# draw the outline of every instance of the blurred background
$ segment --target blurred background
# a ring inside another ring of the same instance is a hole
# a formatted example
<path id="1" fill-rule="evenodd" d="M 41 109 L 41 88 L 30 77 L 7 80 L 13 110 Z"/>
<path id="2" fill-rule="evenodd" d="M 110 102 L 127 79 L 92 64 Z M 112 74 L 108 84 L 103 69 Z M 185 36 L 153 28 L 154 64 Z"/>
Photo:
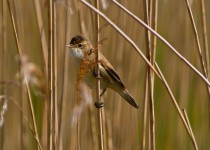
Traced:
<path id="1" fill-rule="evenodd" d="M 29 79 L 38 70 L 42 72 L 44 83 L 48 82 L 46 73 L 48 69 L 47 60 L 47 56 L 49 36 L 49 31 L 48 0 L 37 0 L 31 1 L 21 0 L 17 1 L 13 0 L 1 0 L 0 5 L 0 98 L 0 103 L 1 119 L 4 118 L 3 124 L 0 129 L 0 149 L 5 150 L 36 149 L 34 137 L 25 118 L 32 124 L 27 91 L 24 84 L 20 84 L 18 76 L 21 67 L 18 58 L 18 51 L 8 5 L 9 3 L 13 14 L 20 46 L 24 54 L 33 65 L 29 67 Z M 75 119 L 78 117 L 80 121 L 80 142 L 81 149 L 91 150 L 97 149 L 98 130 L 97 125 L 97 112 L 94 105 L 95 99 L 95 93 L 92 91 L 85 91 L 86 94 L 81 101 L 82 105 L 77 106 L 76 89 L 76 72 L 69 53 L 69 49 L 66 46 L 74 35 L 81 34 L 94 43 L 94 12 L 77 0 L 54 0 L 54 26 L 53 31 L 55 36 L 54 41 L 56 57 L 55 67 L 57 75 L 56 92 L 59 133 L 59 149 L 76 149 L 77 141 Z M 142 149 L 143 119 L 145 92 L 146 74 L 147 66 L 145 62 L 138 54 L 132 46 L 104 20 L 100 18 L 100 23 L 101 27 L 100 34 L 101 39 L 107 38 L 100 47 L 100 50 L 107 59 L 111 62 L 129 91 L 137 101 L 139 105 L 138 111 L 129 105 L 116 93 L 110 90 L 104 94 L 103 99 L 105 103 L 103 115 L 104 121 L 105 149 L 130 150 Z M 156 61 L 160 67 L 180 107 L 186 109 L 193 132 L 199 149 L 204 150 L 209 149 L 210 132 L 208 116 L 208 105 L 209 97 L 205 83 L 159 40 L 157 40 L 156 57 Z M 181 0 L 172 1 L 166 0 L 158 1 L 157 32 L 162 36 L 173 46 L 192 64 L 201 72 L 202 72 L 196 45 L 195 37 L 185 1 Z M 154 85 L 155 134 L 155 146 L 157 150 L 194 149 L 191 141 L 172 102 L 170 97 L 163 84 L 157 76 L 155 76 Z M 143 27 L 109 0 L 100 0 L 100 10 L 106 15 L 134 41 L 146 56 L 146 51 L 145 28 Z M 46 96 L 37 95 L 35 91 L 32 95 L 33 105 L 37 122 L 38 132 L 42 142 L 46 144 L 45 134 L 46 126 L 47 122 L 45 108 Z M 190 0 L 190 4 L 194 17 L 200 40 L 202 52 L 204 58 L 204 43 L 202 27 L 200 0 Z M 144 20 L 144 9 L 143 0 L 119 0 L 120 3 L 141 19 Z M 206 13 L 207 35 L 210 35 L 210 1 L 205 0 L 205 5 Z M 149 129 L 148 125 L 146 130 L 146 145 L 145 149 L 150 149 L 149 144 Z M 3 96 L 8 97 L 6 102 Z M 95 3 L 90 0 L 91 5 Z M 4 105 L 8 109 L 3 109 Z M 147 125 L 149 121 L 147 118 Z"/>

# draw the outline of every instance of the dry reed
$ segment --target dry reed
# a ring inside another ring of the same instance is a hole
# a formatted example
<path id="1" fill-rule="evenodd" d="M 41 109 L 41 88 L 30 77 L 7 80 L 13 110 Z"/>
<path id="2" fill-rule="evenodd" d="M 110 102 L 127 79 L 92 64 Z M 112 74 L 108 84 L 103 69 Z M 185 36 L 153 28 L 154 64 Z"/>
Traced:
<path id="1" fill-rule="evenodd" d="M 208 149 L 210 136 L 207 116 L 208 118 L 209 92 L 209 50 L 208 41 L 209 13 L 210 3 L 204 0 L 194 1 L 186 6 L 183 0 L 173 2 L 153 0 L 149 1 L 143 0 L 137 2 L 125 0 L 119 1 L 97 0 L 82 1 L 70 0 L 26 1 L 2 0 L 0 4 L 0 56 L 0 95 L 8 97 L 7 109 L 1 109 L 4 104 L 0 100 L 0 115 L 4 120 L 3 125 L 0 129 L 0 149 L 52 149 L 94 149 L 119 149 L 123 150 L 132 149 Z M 82 34 L 98 48 L 97 43 L 102 39 L 107 39 L 100 44 L 100 50 L 113 65 L 129 90 L 141 106 L 135 110 L 121 100 L 120 96 L 109 90 L 103 95 L 102 99 L 105 104 L 103 110 L 94 108 L 94 101 L 90 94 L 96 94 L 96 100 L 99 100 L 100 87 L 91 93 L 87 87 L 82 87 L 79 96 L 81 97 L 80 106 L 77 105 L 76 96 L 76 74 L 69 52 L 65 46 L 74 35 Z M 14 56 L 19 54 L 21 59 L 23 54 L 28 56 L 44 73 L 48 87 L 46 87 L 48 95 L 43 102 L 48 102 L 44 111 L 37 105 L 38 101 L 30 93 L 30 87 L 26 81 L 26 89 L 13 80 L 16 73 L 22 67 L 15 61 Z M 42 119 L 47 116 L 47 120 L 43 121 L 36 117 L 38 113 Z M 80 121 L 76 129 L 75 121 L 76 117 Z M 96 34 L 100 32 L 100 38 L 97 38 Z M 94 16 L 98 16 L 99 24 Z M 94 5 L 96 1 L 99 6 Z"/>

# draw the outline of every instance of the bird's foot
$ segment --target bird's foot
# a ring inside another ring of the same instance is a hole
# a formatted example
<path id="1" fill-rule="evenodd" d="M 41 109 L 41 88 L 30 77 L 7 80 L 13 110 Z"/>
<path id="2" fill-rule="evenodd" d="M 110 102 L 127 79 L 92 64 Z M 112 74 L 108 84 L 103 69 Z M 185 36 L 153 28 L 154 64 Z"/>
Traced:
<path id="1" fill-rule="evenodd" d="M 95 102 L 95 107 L 98 108 L 102 108 L 104 105 L 104 103 L 102 102 Z"/>

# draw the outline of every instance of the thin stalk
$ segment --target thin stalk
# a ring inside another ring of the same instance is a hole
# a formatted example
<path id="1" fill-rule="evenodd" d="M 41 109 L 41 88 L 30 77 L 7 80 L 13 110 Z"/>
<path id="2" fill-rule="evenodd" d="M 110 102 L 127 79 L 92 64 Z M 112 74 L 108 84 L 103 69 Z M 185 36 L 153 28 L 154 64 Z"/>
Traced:
<path id="1" fill-rule="evenodd" d="M 207 78 L 194 67 L 190 62 L 175 49 L 172 45 L 159 34 L 149 26 L 140 19 L 135 15 L 132 13 L 118 2 L 116 0 L 112 0 L 114 3 L 127 13 L 138 22 L 143 26 L 146 28 L 162 41 L 168 48 L 172 50 L 172 52 L 178 56 L 178 58 L 179 58 L 191 69 L 209 86 L 210 86 L 210 83 Z M 95 11 L 98 13 L 99 13 L 101 12 L 97 12 L 96 10 L 93 11 Z M 152 65 L 150 67 L 152 68 L 154 67 L 151 67 Z M 154 70 L 153 71 L 156 73 Z M 83 1 L 85 0 L 81 0 Z"/>
<path id="2" fill-rule="evenodd" d="M 149 77 L 148 75 L 149 81 L 149 86 L 151 91 L 148 93 L 150 93 L 149 97 L 150 103 L 150 121 L 151 139 L 151 149 L 154 150 L 155 150 L 155 120 L 154 103 L 154 73 L 150 68 L 149 71 Z M 152 2 L 151 0 L 151 7 L 153 7 L 149 10 L 151 10 L 151 25 L 154 30 L 157 31 L 157 0 L 153 0 Z M 150 35 L 150 45 L 151 43 L 150 50 L 150 61 L 153 66 L 154 66 L 156 54 L 156 37 L 154 35 Z"/>
<path id="3" fill-rule="evenodd" d="M 185 109 L 182 109 L 185 119 L 191 132 L 191 134 L 193 141 L 193 145 L 195 150 L 198 150 L 198 147 L 193 133 L 189 120 Z"/>
<path id="4" fill-rule="evenodd" d="M 157 32 L 157 25 L 158 9 L 158 0 L 153 0 L 154 2 L 152 4 L 152 13 L 151 20 L 152 18 L 151 24 L 152 28 Z M 152 35 L 151 36 L 151 46 L 152 54 L 151 52 L 152 63 L 154 64 L 156 56 L 156 50 L 157 40 L 156 36 Z"/>
<path id="5" fill-rule="evenodd" d="M 154 106 L 153 89 L 153 78 L 152 69 L 151 71 L 149 66 L 147 69 L 147 74 L 148 86 L 147 85 L 148 89 L 147 92 L 148 96 L 150 111 L 149 115 L 150 121 L 149 127 L 151 132 L 150 133 L 151 149 L 154 150 L 155 148 L 155 123 Z M 152 65 L 151 58 L 151 52 L 152 54 L 151 47 L 150 38 L 150 34 L 148 30 L 145 30 L 146 47 L 147 51 L 147 58 L 150 62 Z M 152 11 L 152 9 L 149 9 L 148 1 L 146 0 L 143 1 L 144 9 L 144 20 L 146 24 L 150 25 L 151 22 L 149 22 L 150 18 L 150 15 L 148 14 L 151 14 L 148 10 Z"/>
<path id="6" fill-rule="evenodd" d="M 95 71 L 96 73 L 96 103 L 100 104 L 102 102 L 100 96 L 100 71 L 99 69 L 100 65 L 99 61 L 100 57 L 99 59 L 99 54 L 100 52 L 99 47 L 97 43 L 100 41 L 99 32 L 99 27 L 100 23 L 99 20 L 99 16 L 100 15 L 96 14 L 95 25 L 95 32 L 96 30 L 95 34 L 96 38 L 95 37 L 96 50 L 95 56 L 96 56 L 95 60 L 97 63 Z M 99 138 L 99 150 L 103 150 L 104 148 L 103 130 L 103 120 L 102 115 L 103 107 L 99 107 L 97 110 L 98 118 L 98 122 Z M 99 9 L 99 0 L 95 0 L 96 9 L 100 10 Z"/>
<path id="7" fill-rule="evenodd" d="M 113 141 L 112 136 L 113 138 L 112 133 L 112 129 L 111 131 L 112 127 L 111 129 L 112 125 L 111 127 L 110 115 L 105 114 L 106 118 L 105 116 L 106 119 L 105 121 L 106 123 L 107 140 L 107 150 L 113 150 Z"/>
<path id="8" fill-rule="evenodd" d="M 204 41 L 204 45 L 205 57 L 206 69 L 208 80 L 209 78 L 209 67 L 210 69 L 209 60 L 209 54 L 208 41 L 207 30 L 206 15 L 205 8 L 205 4 L 204 0 L 200 0 L 200 8 L 201 12 L 202 24 L 202 31 L 203 31 L 202 33 Z M 210 100 L 208 100 L 208 109 L 209 113 L 208 111 L 209 115 L 209 129 L 210 127 Z"/>
<path id="9" fill-rule="evenodd" d="M 57 18 L 57 14 L 56 16 L 57 11 L 56 7 L 56 3 L 54 1 L 53 5 L 54 3 L 53 8 L 54 6 L 54 13 L 53 11 L 54 15 L 53 17 L 54 28 L 53 26 L 54 32 L 53 30 L 54 34 L 54 37 L 53 35 L 54 41 L 54 51 L 53 55 L 54 55 L 53 59 L 53 63 L 54 69 L 53 68 L 54 78 L 53 88 L 54 94 L 54 105 L 53 103 L 54 109 L 54 122 L 55 128 L 54 126 L 55 130 L 54 128 L 55 131 L 54 136 L 54 141 L 55 149 L 58 149 L 58 101 L 57 97 L 58 99 L 57 86 L 55 85 L 58 85 L 58 81 L 57 78 L 58 80 L 57 73 L 58 72 L 57 65 L 57 41 L 56 37 L 57 37 L 56 35 L 57 31 L 56 33 L 57 23 L 56 25 Z"/>
<path id="10" fill-rule="evenodd" d="M 44 68 L 44 73 L 46 79 L 48 72 L 48 45 L 47 40 L 45 26 L 44 28 L 43 16 L 41 8 L 40 0 L 34 0 L 35 9 L 36 17 L 38 25 L 40 38 L 41 39 L 42 51 L 42 57 L 44 61 L 43 60 Z M 42 128 L 42 140 L 43 148 L 48 148 L 47 144 L 49 131 L 49 121 L 47 121 L 46 125 L 43 125 Z M 43 119 L 44 123 L 42 124 L 45 124 L 45 121 L 46 119 L 49 120 L 48 118 L 49 106 L 49 99 L 46 97 L 49 95 L 46 95 L 44 101 L 46 102 L 44 102 Z"/>
<path id="11" fill-rule="evenodd" d="M 94 114 L 95 116 L 94 111 L 94 106 L 92 104 L 94 103 L 90 103 L 89 105 L 88 103 L 88 110 L 90 118 L 91 129 L 92 139 L 93 150 L 97 150 L 97 135 L 96 137 L 97 133 L 96 124 Z"/>
<path id="12" fill-rule="evenodd" d="M 150 132 L 149 131 L 150 137 L 149 135 L 150 139 L 149 145 L 150 143 L 150 148 L 151 150 L 155 150 L 155 120 L 154 105 L 153 88 L 154 88 L 153 84 L 154 80 L 154 75 L 151 69 L 149 67 L 148 69 L 148 91 L 149 107 L 149 112 L 150 110 L 149 117 L 149 122 L 150 120 L 149 124 Z M 152 56 L 151 41 L 152 43 L 151 39 L 151 35 L 148 31 L 147 29 L 149 41 L 148 58 L 148 59 L 153 66 L 155 65 L 153 64 L 151 56 Z M 147 7 L 148 11 L 149 9 L 148 14 L 152 14 L 152 10 L 153 11 L 151 7 L 153 2 L 154 1 L 150 1 L 150 5 L 147 5 Z M 151 15 L 146 15 L 148 16 L 147 19 L 148 19 L 147 22 L 148 25 L 151 26 L 151 21 L 154 21 L 152 20 L 151 19 Z"/>
<path id="13" fill-rule="evenodd" d="M 208 40 L 207 32 L 206 19 L 205 5 L 205 1 L 203 0 L 199 0 L 200 4 L 201 16 L 202 20 L 201 24 L 202 22 L 202 32 L 203 30 L 202 34 L 203 32 L 204 46 L 205 55 L 206 63 L 206 67 L 207 75 L 209 75 L 209 55 Z"/>
<path id="14" fill-rule="evenodd" d="M 54 134 L 55 132 L 54 115 L 54 111 L 55 93 L 55 73 L 54 68 L 55 64 L 54 57 L 54 31 L 53 33 L 54 25 L 54 5 L 53 7 L 54 0 L 49 0 L 49 13 L 48 11 L 49 19 L 49 37 L 48 62 L 48 72 L 49 96 L 49 105 L 48 105 L 50 108 L 48 114 L 49 123 L 48 130 L 48 139 L 49 137 L 48 144 L 48 149 L 50 150 L 54 150 L 55 148 Z"/>
<path id="15" fill-rule="evenodd" d="M 48 72 L 47 68 L 48 64 L 47 57 L 48 54 L 47 53 L 48 48 L 46 34 L 43 21 L 43 13 L 42 15 L 40 0 L 34 0 L 35 7 L 35 11 L 38 24 L 40 37 L 41 38 L 42 52 L 44 60 L 44 64 L 45 72 L 46 73 Z"/>
<path id="16" fill-rule="evenodd" d="M 148 86 L 149 90 L 148 94 L 150 110 L 150 133 L 151 137 L 150 135 L 151 141 L 150 139 L 151 143 L 151 149 L 154 150 L 155 150 L 155 120 L 154 105 L 154 99 L 153 94 L 154 94 L 153 90 L 154 86 L 153 87 L 154 83 L 154 75 L 151 69 L 149 67 L 148 72 L 148 81 L 149 79 Z M 151 57 L 151 56 L 149 57 L 150 61 L 152 60 Z"/>
<path id="17" fill-rule="evenodd" d="M 150 68 L 148 67 L 146 72 L 145 79 L 145 92 L 143 108 L 144 108 L 143 115 L 143 124 L 142 139 L 141 150 L 145 150 L 146 148 L 146 139 L 147 127 L 149 124 L 150 126 L 149 122 L 147 126 L 147 116 L 148 116 L 147 114 L 149 113 L 148 108 L 150 91 L 149 88 L 149 70 Z M 151 60 L 149 59 L 150 55 L 150 41 L 149 34 L 148 30 L 145 30 L 145 38 L 146 42 L 147 56 L 148 60 Z M 147 6 L 149 5 L 147 0 L 145 0 L 143 1 L 144 15 L 144 19 L 147 24 L 149 24 L 148 11 L 149 7 Z M 149 135 L 148 137 L 152 137 L 150 135 L 150 131 L 149 133 L 148 131 Z M 150 143 L 149 144 L 150 146 Z"/>
<path id="18" fill-rule="evenodd" d="M 155 66 L 160 74 L 162 78 L 162 81 L 166 89 L 169 94 L 169 95 L 171 98 L 173 104 L 176 109 L 181 120 L 190 138 L 192 143 L 194 143 L 194 140 L 192 136 L 191 131 L 189 128 L 189 126 L 179 106 L 177 103 L 177 102 L 167 82 L 160 69 L 157 63 L 155 63 Z"/>
<path id="19" fill-rule="evenodd" d="M 76 139 L 77 141 L 76 141 L 77 143 L 76 144 L 77 144 L 76 146 L 78 147 L 76 148 L 77 150 L 81 150 L 81 146 L 80 146 L 80 122 L 79 122 L 79 116 L 77 116 L 77 132 L 76 131 L 77 139 Z M 79 95 L 77 95 L 78 97 Z M 76 105 L 79 106 L 79 105 Z M 78 104 L 78 103 L 77 104 Z"/>
<path id="20" fill-rule="evenodd" d="M 108 138 L 107 131 L 106 128 L 107 130 L 106 126 L 106 122 L 107 120 L 106 115 L 104 109 L 102 111 L 102 125 L 103 139 L 103 148 L 104 150 L 108 150 Z M 101 100 L 102 101 L 104 101 L 102 97 Z"/>
<path id="21" fill-rule="evenodd" d="M 146 148 L 146 141 L 147 125 L 147 118 L 148 110 L 147 112 L 148 108 L 147 110 L 148 106 L 147 107 L 148 103 L 148 79 L 147 81 L 148 74 L 147 76 L 148 72 L 146 72 L 146 76 L 144 77 L 146 77 L 145 82 L 145 91 L 144 98 L 143 109 L 144 107 L 143 112 L 143 118 L 142 116 L 143 120 L 143 126 L 142 137 L 141 146 L 141 150 L 145 150 Z"/>
<path id="22" fill-rule="evenodd" d="M 6 65 L 6 61 L 4 60 L 8 60 L 4 57 L 8 57 L 6 55 L 7 44 L 6 46 L 7 38 L 7 26 L 6 24 L 7 20 L 6 5 L 6 1 L 4 0 L 2 0 L 2 26 L 1 30 L 2 34 L 2 41 L 1 50 L 2 48 L 1 63 L 2 65 L 1 66 L 2 70 L 1 68 L 1 79 L 3 82 L 6 76 L 6 73 L 5 68 L 7 67 Z M 4 126 L 2 126 L 0 132 L 0 149 L 3 149 L 4 145 L 4 142 L 5 130 Z M 2 89 L 0 95 L 5 95 L 7 94 L 6 91 L 5 87 L 3 84 Z M 21 128 L 22 130 L 22 126 L 21 124 Z M 22 136 L 21 139 L 22 141 Z M 20 117 L 22 117 L 21 115 Z"/>
<path id="23" fill-rule="evenodd" d="M 68 61 L 67 57 L 68 55 L 68 51 L 66 51 L 66 46 L 65 46 L 66 44 L 64 44 L 63 47 L 64 51 L 63 56 L 63 65 L 61 66 L 64 66 L 63 69 L 62 86 L 63 85 L 61 88 L 62 93 L 61 96 L 60 101 L 61 99 L 60 104 L 60 109 L 59 107 L 60 112 L 59 112 L 58 133 L 59 147 L 58 145 L 59 149 L 62 149 L 62 130 L 63 114 L 63 109 L 65 105 L 65 101 L 67 98 L 67 89 L 66 91 L 68 83 L 69 82 L 65 82 L 68 81 Z M 69 22 L 68 8 L 69 4 L 67 3 L 70 1 L 66 0 L 65 1 L 65 5 L 66 3 L 67 8 L 65 12 L 65 20 L 64 27 L 66 32 L 64 34 L 65 39 L 65 43 L 68 42 L 67 39 L 67 38 L 69 31 L 69 26 L 68 22 Z"/>
<path id="24" fill-rule="evenodd" d="M 32 101 L 29 85 L 27 79 L 25 82 L 28 96 L 30 107 L 30 113 L 32 118 L 33 124 L 34 134 L 36 141 L 37 149 L 42 150 L 41 143 L 40 145 L 40 140 L 38 135 L 38 131 L 37 129 L 35 115 L 33 106 Z M 8 7 L 9 11 L 10 17 L 11 20 L 14 33 L 16 45 L 18 50 L 18 53 L 20 57 L 20 62 L 22 66 L 22 62 L 21 60 L 23 59 L 21 59 L 23 55 L 23 53 L 19 43 L 19 39 L 18 38 L 16 26 L 12 10 L 11 9 L 10 3 L 9 0 L 7 0 Z"/>

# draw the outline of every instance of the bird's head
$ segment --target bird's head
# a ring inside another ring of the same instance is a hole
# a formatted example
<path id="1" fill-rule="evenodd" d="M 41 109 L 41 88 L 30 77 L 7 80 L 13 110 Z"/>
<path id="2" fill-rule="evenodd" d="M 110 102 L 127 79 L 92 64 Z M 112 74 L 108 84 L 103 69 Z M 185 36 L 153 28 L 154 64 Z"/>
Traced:
<path id="1" fill-rule="evenodd" d="M 92 45 L 91 44 L 87 39 L 80 35 L 76 35 L 76 36 L 72 38 L 69 44 L 67 45 L 66 46 L 70 48 L 70 50 L 71 56 L 76 57 L 78 59 L 83 59 L 85 55 L 89 53 L 89 52 L 92 48 Z"/>

